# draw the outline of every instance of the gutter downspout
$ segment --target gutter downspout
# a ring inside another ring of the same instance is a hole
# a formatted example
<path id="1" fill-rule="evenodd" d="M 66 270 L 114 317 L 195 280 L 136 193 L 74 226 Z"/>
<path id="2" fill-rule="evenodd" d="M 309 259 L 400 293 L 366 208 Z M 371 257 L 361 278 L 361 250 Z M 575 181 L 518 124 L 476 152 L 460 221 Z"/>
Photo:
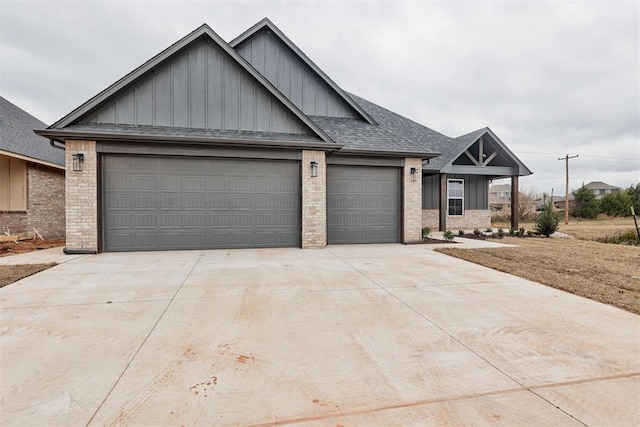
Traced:
<path id="1" fill-rule="evenodd" d="M 65 148 L 64 144 L 58 146 L 59 142 L 53 139 L 50 139 L 50 145 L 54 148 L 60 149 L 64 150 Z"/>

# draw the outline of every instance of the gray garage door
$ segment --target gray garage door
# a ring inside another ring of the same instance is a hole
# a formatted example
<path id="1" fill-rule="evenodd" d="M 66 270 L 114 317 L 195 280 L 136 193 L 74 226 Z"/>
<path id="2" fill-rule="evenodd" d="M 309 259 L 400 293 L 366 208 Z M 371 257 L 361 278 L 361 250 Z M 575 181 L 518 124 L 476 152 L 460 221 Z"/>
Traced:
<path id="1" fill-rule="evenodd" d="M 391 243 L 400 241 L 400 172 L 398 168 L 388 167 L 376 167 L 327 165 L 327 215 L 328 243 Z"/>
<path id="2" fill-rule="evenodd" d="M 294 247 L 300 245 L 300 200 L 299 163 L 294 161 L 276 161 L 175 157 L 105 155 L 103 166 L 103 223 L 104 251 L 164 250 L 179 249 L 266 247 Z"/>

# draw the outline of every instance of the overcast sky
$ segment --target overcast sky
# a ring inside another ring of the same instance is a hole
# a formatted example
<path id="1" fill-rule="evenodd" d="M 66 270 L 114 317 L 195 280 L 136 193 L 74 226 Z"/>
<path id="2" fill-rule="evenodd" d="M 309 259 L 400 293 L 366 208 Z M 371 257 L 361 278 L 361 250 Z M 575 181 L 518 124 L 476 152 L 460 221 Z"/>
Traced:
<path id="1" fill-rule="evenodd" d="M 594 180 L 625 188 L 640 181 L 640 2 L 636 1 L 299 1 L 60 1 L 0 0 L 0 95 L 49 125 L 205 22 L 228 42 L 264 17 L 269 18 L 343 89 L 352 92 L 449 136 L 458 136 L 488 125 L 535 174 L 521 181 L 521 188 L 534 186 L 540 192 L 564 193 L 564 161 L 557 161 L 566 154 L 581 156 L 570 161 L 571 189 Z"/>

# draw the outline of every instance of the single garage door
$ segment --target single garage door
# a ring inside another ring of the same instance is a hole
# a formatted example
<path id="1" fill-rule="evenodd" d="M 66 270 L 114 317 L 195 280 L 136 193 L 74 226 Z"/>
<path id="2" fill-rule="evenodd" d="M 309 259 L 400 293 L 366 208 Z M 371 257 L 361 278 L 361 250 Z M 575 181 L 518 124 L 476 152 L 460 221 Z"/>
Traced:
<path id="1" fill-rule="evenodd" d="M 218 248 L 277 247 L 294 247 L 300 245 L 300 181 L 299 163 L 295 161 L 279 161 L 207 158 L 105 155 L 103 163 L 103 223 L 104 251 L 164 250 Z"/>
<path id="2" fill-rule="evenodd" d="M 400 169 L 392 167 L 380 167 L 327 165 L 327 239 L 329 244 L 344 243 L 394 243 L 400 241 L 400 208 L 401 204 L 400 193 Z"/>

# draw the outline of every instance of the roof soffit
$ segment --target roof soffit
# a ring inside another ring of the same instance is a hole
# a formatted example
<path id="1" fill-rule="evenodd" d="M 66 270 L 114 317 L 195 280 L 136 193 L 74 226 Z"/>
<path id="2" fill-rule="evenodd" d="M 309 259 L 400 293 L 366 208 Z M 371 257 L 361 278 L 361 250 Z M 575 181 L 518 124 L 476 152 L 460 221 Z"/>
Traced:
<path id="1" fill-rule="evenodd" d="M 164 50 L 99 93 L 47 128 L 50 129 L 61 129 L 77 122 L 99 109 L 147 73 L 177 55 L 186 48 L 202 38 L 208 38 L 215 43 L 239 65 L 247 72 L 288 110 L 308 127 L 322 140 L 329 143 L 333 142 L 329 136 L 312 121 L 288 99 L 273 86 L 268 80 L 257 71 L 206 24 L 203 25 Z"/>
<path id="2" fill-rule="evenodd" d="M 228 45 L 237 50 L 240 46 L 252 38 L 263 29 L 267 29 L 277 36 L 284 45 L 290 50 L 320 78 L 326 84 L 343 100 L 354 110 L 356 111 L 361 118 L 371 124 L 377 124 L 377 122 L 356 102 L 343 90 L 325 73 L 294 43 L 276 26 L 267 17 L 263 19 L 231 41 Z"/>

